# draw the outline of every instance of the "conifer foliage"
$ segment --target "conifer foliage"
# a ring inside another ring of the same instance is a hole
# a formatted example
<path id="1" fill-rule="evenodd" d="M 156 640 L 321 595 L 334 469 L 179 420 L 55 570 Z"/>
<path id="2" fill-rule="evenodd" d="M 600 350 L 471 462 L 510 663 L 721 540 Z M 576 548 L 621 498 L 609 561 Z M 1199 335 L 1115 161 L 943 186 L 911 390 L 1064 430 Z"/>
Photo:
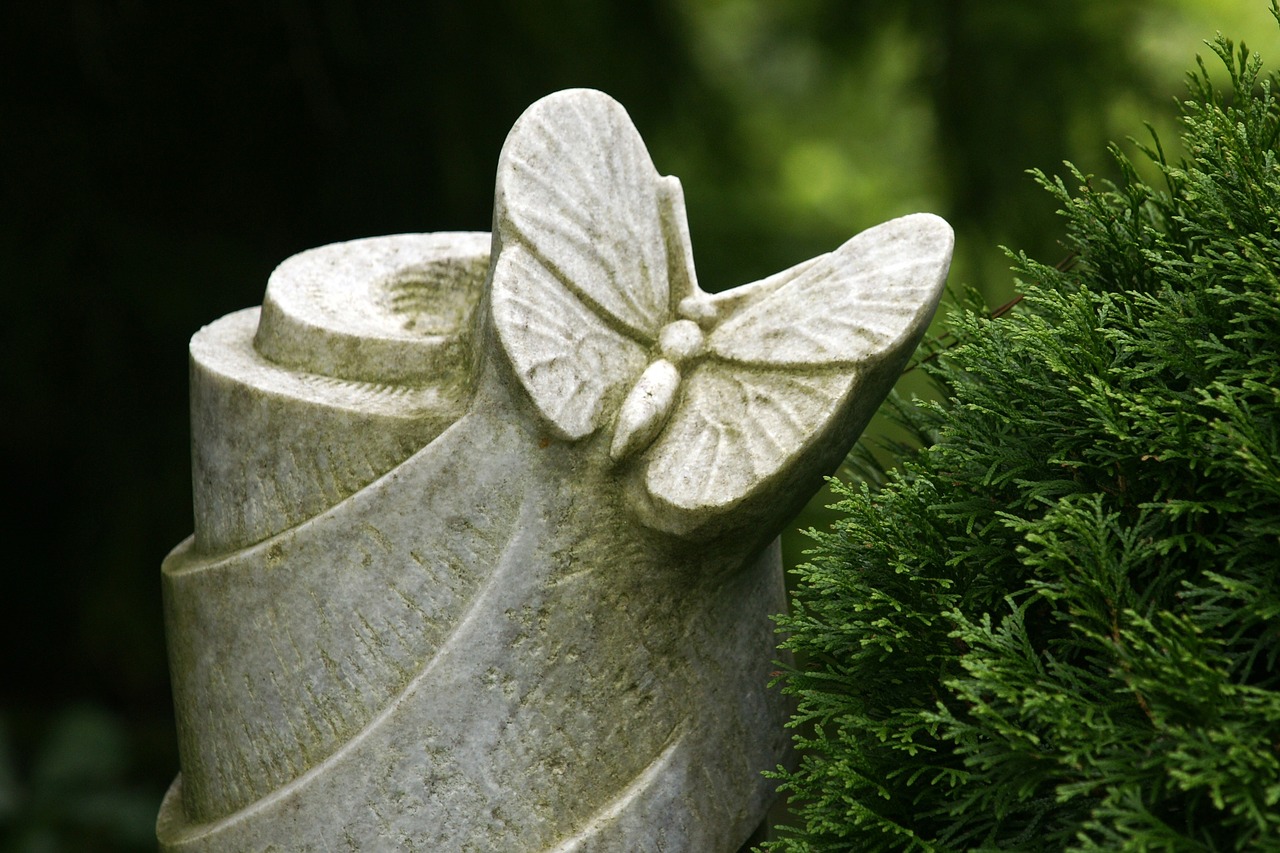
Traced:
<path id="1" fill-rule="evenodd" d="M 1201 63 L 1184 108 L 1185 161 L 1167 162 L 1158 142 L 1145 151 L 1160 172 L 1158 185 L 1148 185 L 1117 148 L 1121 179 L 1101 185 L 1069 167 L 1070 183 L 1037 175 L 1062 206 L 1072 263 L 1063 268 L 1014 257 L 1024 300 L 1002 317 L 970 309 L 952 314 L 952 330 L 962 343 L 930 363 L 950 402 L 903 408 L 903 415 L 927 441 L 882 483 L 842 489 L 842 520 L 818 538 L 810 563 L 798 569 L 792 614 L 779 620 L 801 664 L 782 679 L 800 707 L 794 723 L 801 760 L 795 772 L 778 771 L 791 798 L 795 825 L 764 847 L 770 851 L 923 850 L 1280 850 L 1280 279 L 1280 126 L 1273 75 L 1263 78 L 1260 60 L 1220 38 L 1213 49 L 1230 71 L 1230 89 L 1218 92 Z"/>

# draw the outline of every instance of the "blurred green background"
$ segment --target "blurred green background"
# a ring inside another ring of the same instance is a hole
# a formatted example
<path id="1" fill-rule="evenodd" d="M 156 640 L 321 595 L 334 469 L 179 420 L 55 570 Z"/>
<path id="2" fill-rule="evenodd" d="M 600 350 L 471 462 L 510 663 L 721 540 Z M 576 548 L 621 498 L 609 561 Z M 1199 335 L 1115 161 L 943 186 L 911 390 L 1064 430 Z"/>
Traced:
<path id="1" fill-rule="evenodd" d="M 10 485 L 0 688 L 0 850 L 148 851 L 158 802 L 177 768 L 158 588 L 160 560 L 191 530 L 185 348 L 192 332 L 229 311 L 259 303 L 271 268 L 294 252 L 329 242 L 394 232 L 489 228 L 494 163 L 506 132 L 525 106 L 550 91 L 575 85 L 604 89 L 628 107 L 660 170 L 683 179 L 700 279 L 711 290 L 746 282 L 833 247 L 865 227 L 899 214 L 926 209 L 949 218 L 959 235 L 952 281 L 980 286 L 994 305 L 1014 292 L 998 244 L 1013 245 L 1052 262 L 1059 254 L 1053 205 L 1023 172 L 1034 165 L 1053 172 L 1064 157 L 1106 176 L 1105 141 L 1140 134 L 1147 119 L 1169 140 L 1183 73 L 1217 29 L 1280 62 L 1280 38 L 1262 0 L 716 0 L 364 3 L 342 0 L 170 4 L 86 1 L 8 4 L 0 16 L 0 274 L 3 278 L 3 442 Z M 820 498 L 799 524 L 822 523 Z M 804 542 L 791 535 L 787 550 L 793 560 Z"/>

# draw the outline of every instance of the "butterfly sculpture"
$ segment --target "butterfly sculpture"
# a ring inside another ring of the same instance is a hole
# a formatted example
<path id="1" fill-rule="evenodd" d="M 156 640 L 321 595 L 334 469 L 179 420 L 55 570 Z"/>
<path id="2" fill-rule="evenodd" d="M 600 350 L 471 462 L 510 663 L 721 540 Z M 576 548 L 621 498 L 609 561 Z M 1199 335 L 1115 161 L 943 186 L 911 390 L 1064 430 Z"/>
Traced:
<path id="1" fill-rule="evenodd" d="M 542 99 L 517 122 L 499 159 L 494 234 L 396 235 L 322 247 L 285 262 L 272 278 L 265 309 L 236 312 L 201 330 L 192 341 L 193 451 L 207 462 L 197 480 L 197 532 L 168 557 L 162 573 L 182 772 L 166 797 L 156 829 L 167 853 L 329 849 L 340 838 L 352 849 L 729 852 L 738 850 L 766 814 L 775 786 L 760 771 L 787 761 L 786 700 L 766 685 L 778 654 L 771 615 L 786 606 L 776 533 L 844 454 L 897 375 L 933 312 L 951 252 L 951 230 L 935 216 L 911 215 L 868 230 L 832 252 L 755 283 L 712 296 L 698 288 L 679 182 L 658 175 L 624 109 L 602 93 L 577 89 Z M 442 298 L 406 314 L 394 302 L 408 285 Z"/>
<path id="2" fill-rule="evenodd" d="M 686 512 L 721 512 L 774 481 L 844 409 L 859 380 L 880 362 L 908 356 L 932 315 L 949 265 L 954 235 L 943 219 L 925 213 L 902 217 L 859 234 L 836 250 L 753 284 L 713 296 L 701 291 L 696 280 L 681 186 L 677 178 L 659 176 L 624 108 L 605 94 L 590 90 L 567 90 L 547 97 L 530 107 L 512 129 L 498 166 L 491 304 L 499 341 L 536 410 L 557 437 L 571 443 L 605 431 L 612 464 L 639 467 L 648 500 Z"/>

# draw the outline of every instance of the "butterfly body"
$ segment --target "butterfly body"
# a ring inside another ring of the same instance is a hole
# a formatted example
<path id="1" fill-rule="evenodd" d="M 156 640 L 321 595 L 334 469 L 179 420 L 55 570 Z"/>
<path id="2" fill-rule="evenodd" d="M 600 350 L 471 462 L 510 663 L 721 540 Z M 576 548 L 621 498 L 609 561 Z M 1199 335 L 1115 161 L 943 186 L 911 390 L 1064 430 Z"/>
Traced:
<path id="1" fill-rule="evenodd" d="M 705 337 L 700 327 L 693 320 L 681 318 L 663 327 L 659 334 L 658 344 L 662 355 L 676 364 L 681 364 L 702 354 L 705 348 Z"/>
<path id="2" fill-rule="evenodd" d="M 646 368 L 620 407 L 610 449 L 610 456 L 616 462 L 622 462 L 650 445 L 666 422 L 674 405 L 681 377 L 678 367 L 666 358 L 659 358 Z"/>

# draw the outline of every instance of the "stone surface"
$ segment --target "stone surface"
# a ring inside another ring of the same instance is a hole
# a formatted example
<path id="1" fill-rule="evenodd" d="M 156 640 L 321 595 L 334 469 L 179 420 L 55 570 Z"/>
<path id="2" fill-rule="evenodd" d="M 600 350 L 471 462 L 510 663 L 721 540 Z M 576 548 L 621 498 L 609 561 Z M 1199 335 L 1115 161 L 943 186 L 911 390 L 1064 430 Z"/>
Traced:
<path id="1" fill-rule="evenodd" d="M 325 850 L 736 851 L 763 817 L 773 790 L 759 772 L 787 760 L 786 705 L 767 685 L 777 652 L 769 615 L 785 607 L 776 535 L 841 459 L 897 376 L 933 312 L 950 259 L 952 232 L 937 216 L 911 215 L 868 230 L 830 253 L 751 285 L 711 296 L 697 287 L 679 181 L 658 175 L 623 109 L 602 93 L 576 89 L 539 100 L 515 125 L 499 159 L 493 234 L 398 235 L 322 247 L 287 260 L 271 278 L 263 307 L 231 314 L 197 333 L 191 344 L 196 533 L 165 560 L 163 582 L 182 767 L 157 821 L 162 849 L 174 851 Z"/>

